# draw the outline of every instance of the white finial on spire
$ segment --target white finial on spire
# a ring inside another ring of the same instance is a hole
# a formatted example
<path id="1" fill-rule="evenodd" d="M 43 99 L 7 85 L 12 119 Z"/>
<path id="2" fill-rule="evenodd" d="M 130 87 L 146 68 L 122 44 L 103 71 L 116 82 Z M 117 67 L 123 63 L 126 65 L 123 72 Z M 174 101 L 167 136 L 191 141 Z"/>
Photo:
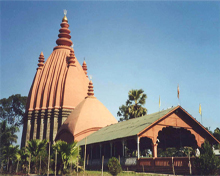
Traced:
<path id="1" fill-rule="evenodd" d="M 92 75 L 89 75 L 90 80 L 92 80 Z"/>
<path id="2" fill-rule="evenodd" d="M 67 13 L 67 10 L 65 8 L 64 10 L 64 14 L 66 17 Z"/>

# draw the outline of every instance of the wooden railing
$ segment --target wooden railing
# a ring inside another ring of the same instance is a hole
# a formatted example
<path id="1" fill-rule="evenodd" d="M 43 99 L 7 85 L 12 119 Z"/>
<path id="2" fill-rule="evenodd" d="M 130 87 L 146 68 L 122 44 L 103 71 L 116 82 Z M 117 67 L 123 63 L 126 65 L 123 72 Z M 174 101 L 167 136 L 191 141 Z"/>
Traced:
<path id="1" fill-rule="evenodd" d="M 157 158 L 140 158 L 137 162 L 137 169 L 138 171 L 147 172 L 151 172 L 173 174 L 190 174 L 190 169 L 192 174 L 194 171 L 193 163 L 195 158 L 190 158 L 190 163 L 188 157 L 159 157 Z"/>
<path id="2" fill-rule="evenodd" d="M 191 173 L 195 175 L 196 173 L 195 168 L 194 170 L 193 164 L 195 159 L 194 157 L 190 158 L 191 167 L 190 169 L 189 158 L 187 157 L 168 157 L 148 158 L 140 158 L 138 159 L 135 157 L 131 158 L 120 158 L 120 163 L 124 171 L 125 170 L 132 170 L 140 172 L 162 173 L 169 174 L 174 174 L 189 175 L 191 169 Z M 91 158 L 86 164 L 86 169 L 96 170 L 100 170 L 102 165 L 102 160 L 100 159 L 95 159 L 91 160 Z M 107 164 L 109 159 L 104 159 L 104 169 L 108 171 Z"/>

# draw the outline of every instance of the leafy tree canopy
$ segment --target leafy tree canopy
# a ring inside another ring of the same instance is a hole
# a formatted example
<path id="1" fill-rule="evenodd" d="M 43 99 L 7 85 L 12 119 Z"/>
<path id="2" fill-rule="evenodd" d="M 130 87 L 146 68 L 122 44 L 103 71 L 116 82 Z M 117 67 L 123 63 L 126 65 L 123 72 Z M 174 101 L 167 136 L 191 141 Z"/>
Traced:
<path id="1" fill-rule="evenodd" d="M 133 89 L 128 92 L 128 99 L 125 104 L 119 107 L 119 112 L 118 110 L 117 116 L 122 117 L 119 121 L 127 120 L 130 119 L 139 117 L 144 115 L 147 114 L 147 109 L 142 106 L 145 104 L 147 96 L 144 92 L 145 91 L 141 89 L 137 89 L 133 90 Z"/>
<path id="2" fill-rule="evenodd" d="M 17 95 L 11 95 L 9 98 L 5 99 L 7 98 L 0 99 L 0 120 L 4 120 L 6 119 L 8 123 L 12 125 L 17 126 L 19 127 L 23 122 L 23 116 L 25 112 L 25 109 L 27 98 L 26 96 L 22 96 L 19 94 L 15 94 Z"/>
<path id="3" fill-rule="evenodd" d="M 57 152 L 57 162 L 58 160 L 57 167 L 57 172 L 58 172 L 60 168 L 62 173 L 66 173 L 67 171 L 67 167 L 69 163 L 75 163 L 79 152 L 78 150 L 80 150 L 77 146 L 77 142 L 68 143 L 64 141 L 58 140 L 60 141 L 56 141 L 56 143 L 52 146 L 55 153 L 56 150 Z"/>

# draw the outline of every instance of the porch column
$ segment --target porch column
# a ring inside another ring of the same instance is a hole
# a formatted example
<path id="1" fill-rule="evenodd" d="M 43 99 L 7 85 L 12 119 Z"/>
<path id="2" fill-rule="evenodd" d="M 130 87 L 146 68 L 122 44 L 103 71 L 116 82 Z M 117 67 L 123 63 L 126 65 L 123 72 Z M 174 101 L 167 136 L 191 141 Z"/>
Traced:
<path id="1" fill-rule="evenodd" d="M 98 144 L 100 145 L 100 158 L 101 160 L 102 156 L 101 154 L 102 154 L 101 150 L 102 152 L 102 144 Z"/>
<path id="2" fill-rule="evenodd" d="M 155 142 L 156 143 L 152 143 L 152 147 L 153 149 L 152 148 L 153 153 L 153 157 L 157 158 L 157 145 L 159 145 Z"/>
<path id="3" fill-rule="evenodd" d="M 110 142 L 110 157 L 112 157 L 112 142 Z"/>
<path id="4" fill-rule="evenodd" d="M 140 154 L 138 153 L 140 152 L 139 147 L 140 139 L 139 141 L 139 136 L 137 136 L 137 158 L 139 159 Z"/>
<path id="5" fill-rule="evenodd" d="M 116 156 L 115 152 L 116 154 L 116 146 L 114 142 L 114 148 L 113 146 L 114 152 L 114 156 Z"/>
<path id="6" fill-rule="evenodd" d="M 125 155 L 125 141 L 126 140 L 122 139 L 122 146 L 123 158 Z"/>
<path id="7" fill-rule="evenodd" d="M 91 147 L 91 158 L 92 160 L 92 155 L 93 145 L 91 145 L 90 149 Z"/>

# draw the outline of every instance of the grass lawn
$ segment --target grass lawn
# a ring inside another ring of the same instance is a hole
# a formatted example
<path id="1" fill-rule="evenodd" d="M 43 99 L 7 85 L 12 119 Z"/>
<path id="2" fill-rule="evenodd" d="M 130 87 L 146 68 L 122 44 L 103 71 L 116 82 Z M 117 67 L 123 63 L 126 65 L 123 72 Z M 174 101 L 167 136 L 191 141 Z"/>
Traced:
<path id="1" fill-rule="evenodd" d="M 133 175 L 140 176 L 168 176 L 168 174 L 159 174 L 149 173 L 145 173 L 129 171 L 124 171 L 119 174 L 117 175 L 120 176 L 135 176 Z M 102 172 L 100 171 L 86 171 L 85 174 L 82 172 L 79 173 L 78 176 L 101 176 L 102 174 Z M 111 176 L 111 174 L 107 172 L 103 172 L 103 176 Z M 0 176 L 10 176 L 12 175 L 6 174 L 0 174 Z M 76 176 L 77 174 L 75 173 L 73 174 L 69 174 L 65 176 L 69 176 L 71 175 Z M 59 176 L 61 176 L 60 174 Z"/>
<path id="2" fill-rule="evenodd" d="M 139 173 L 131 171 L 124 171 L 119 174 L 117 175 L 120 176 L 128 176 L 126 175 L 131 176 L 135 175 L 140 176 L 157 176 L 161 175 L 165 176 L 167 174 L 161 174 L 145 173 Z M 100 171 L 86 171 L 84 176 L 101 176 L 102 174 L 102 172 Z M 107 172 L 103 172 L 103 176 L 111 176 L 111 174 Z M 83 172 L 81 172 L 77 175 L 79 176 L 83 176 Z M 72 175 L 76 175 L 78 174 L 74 174 Z"/>

